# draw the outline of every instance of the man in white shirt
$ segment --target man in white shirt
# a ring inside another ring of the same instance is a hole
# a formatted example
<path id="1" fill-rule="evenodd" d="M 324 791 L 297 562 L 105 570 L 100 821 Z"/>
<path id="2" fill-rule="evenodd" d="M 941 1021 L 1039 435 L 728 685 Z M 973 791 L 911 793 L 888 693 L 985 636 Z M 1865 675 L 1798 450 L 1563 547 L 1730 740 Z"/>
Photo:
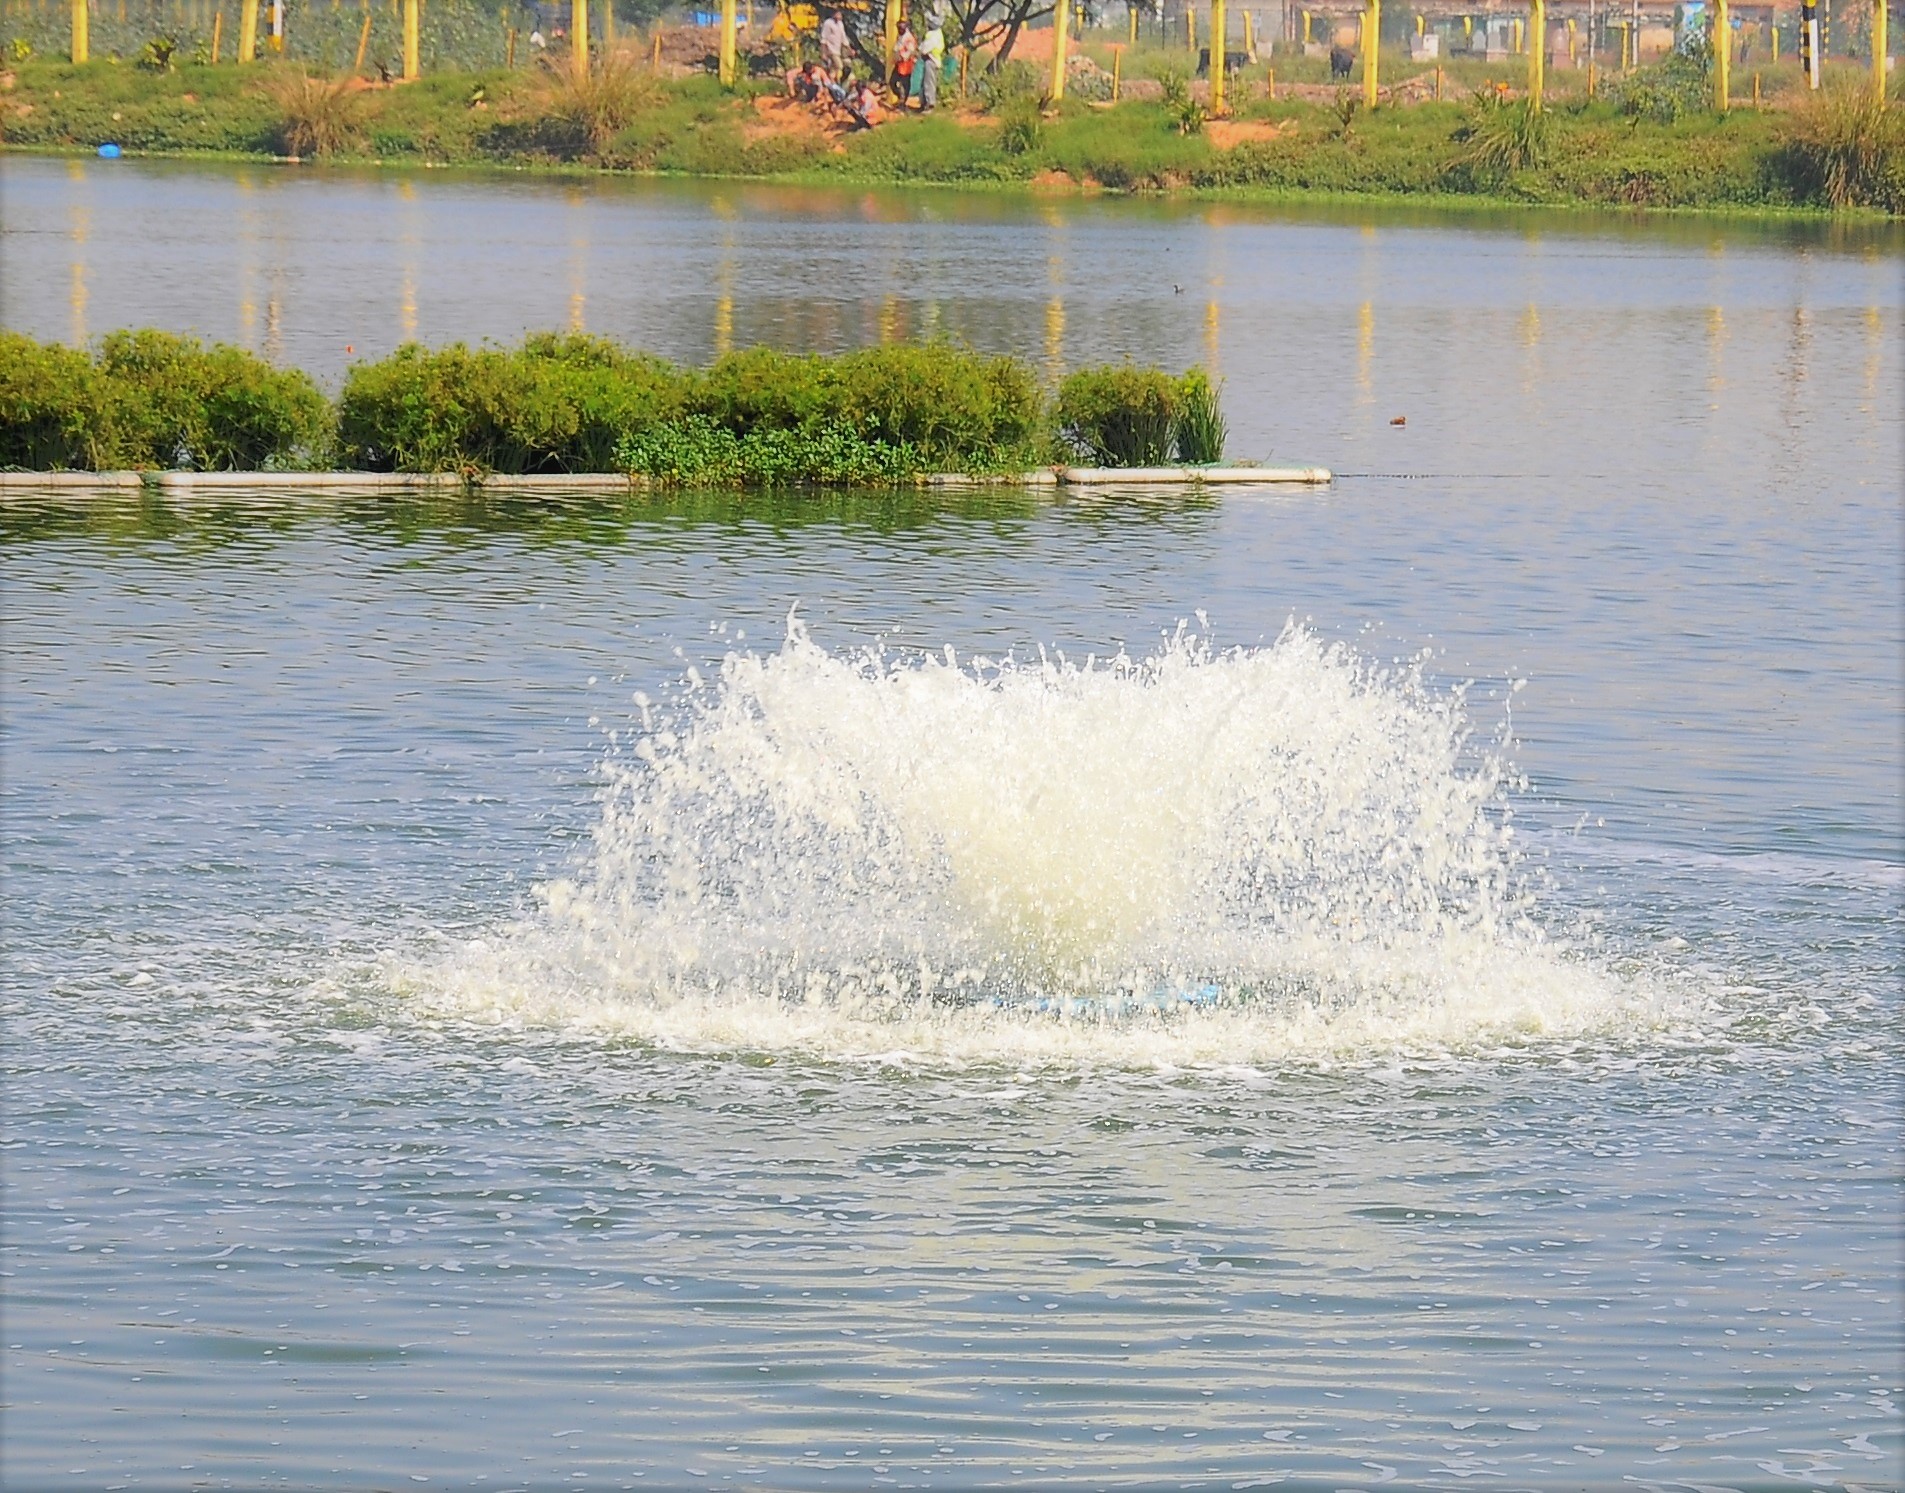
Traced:
<path id="1" fill-rule="evenodd" d="M 819 29 L 818 37 L 822 67 L 826 69 L 830 76 L 839 77 L 842 72 L 847 43 L 846 32 L 840 11 L 836 9 L 829 11 Z"/>

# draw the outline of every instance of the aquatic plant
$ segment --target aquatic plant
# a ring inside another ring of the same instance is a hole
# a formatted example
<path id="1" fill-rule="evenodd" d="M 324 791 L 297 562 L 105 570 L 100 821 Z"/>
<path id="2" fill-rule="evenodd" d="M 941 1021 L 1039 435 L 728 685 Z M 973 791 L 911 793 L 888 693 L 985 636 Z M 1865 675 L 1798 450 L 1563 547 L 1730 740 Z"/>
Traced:
<path id="1" fill-rule="evenodd" d="M 1811 97 L 1792 112 L 1786 155 L 1787 168 L 1801 194 L 1833 208 L 1878 207 L 1897 211 L 1905 208 L 1905 112 L 1891 106 L 1871 85 L 1831 87 Z"/>
<path id="2" fill-rule="evenodd" d="M 618 450 L 617 465 L 660 486 L 777 488 L 797 485 L 884 486 L 907 482 L 926 469 L 916 448 L 870 439 L 845 421 L 833 420 L 811 429 L 768 428 L 739 434 L 700 414 L 679 421 L 649 427 L 625 439 Z"/>
<path id="3" fill-rule="evenodd" d="M 1204 370 L 1193 368 L 1180 381 L 1179 404 L 1176 427 L 1176 448 L 1179 459 L 1188 464 L 1212 464 L 1222 460 L 1229 427 L 1222 413 L 1219 393 Z"/>
<path id="4" fill-rule="evenodd" d="M 1061 438 L 1081 457 L 1098 465 L 1125 467 L 1160 465 L 1172 458 L 1182 394 L 1182 383 L 1160 370 L 1127 365 L 1092 366 L 1070 374 L 1059 385 L 1056 418 Z"/>
<path id="5" fill-rule="evenodd" d="M 346 152 L 361 139 L 364 112 L 363 97 L 351 78 L 314 75 L 299 68 L 276 72 L 266 79 L 265 90 L 281 112 L 276 131 L 281 149 L 288 155 L 322 157 Z"/>

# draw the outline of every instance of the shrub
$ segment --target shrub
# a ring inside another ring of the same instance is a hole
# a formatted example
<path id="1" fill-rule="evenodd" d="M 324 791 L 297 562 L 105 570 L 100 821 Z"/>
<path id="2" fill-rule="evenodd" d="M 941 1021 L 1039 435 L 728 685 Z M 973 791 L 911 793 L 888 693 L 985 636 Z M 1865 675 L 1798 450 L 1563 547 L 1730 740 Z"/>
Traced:
<path id="1" fill-rule="evenodd" d="M 1168 462 L 1173 449 L 1181 396 L 1181 383 L 1159 370 L 1107 365 L 1080 369 L 1063 380 L 1058 392 L 1057 419 L 1061 437 L 1085 458 L 1103 466 L 1148 466 Z"/>
<path id="2" fill-rule="evenodd" d="M 835 370 L 829 360 L 818 356 L 790 354 L 759 346 L 722 356 L 697 382 L 692 398 L 692 409 L 737 435 L 758 428 L 798 429 L 823 422 L 836 411 Z"/>
<path id="3" fill-rule="evenodd" d="M 1016 99 L 999 108 L 999 149 L 1008 156 L 1023 156 L 1035 153 L 1044 139 L 1045 121 L 1040 103 L 1036 100 Z"/>
<path id="4" fill-rule="evenodd" d="M 837 406 L 843 417 L 869 440 L 889 446 L 914 448 L 926 462 L 959 470 L 1020 469 L 1037 463 L 1044 428 L 1042 396 L 1031 370 L 1010 358 L 985 356 L 941 342 L 884 346 L 847 353 L 834 360 L 830 371 Z"/>
<path id="5" fill-rule="evenodd" d="M 102 343 L 96 368 L 105 392 L 105 457 L 113 465 L 143 468 L 194 468 L 204 470 L 257 470 L 311 464 L 328 456 L 331 417 L 328 404 L 312 380 L 301 371 L 277 369 L 243 349 L 220 344 L 206 347 L 195 339 L 153 330 L 110 333 Z"/>
<path id="6" fill-rule="evenodd" d="M 1888 107 L 1883 96 L 1870 86 L 1832 88 L 1814 96 L 1792 112 L 1790 132 L 1784 154 L 1787 170 L 1797 192 L 1833 208 L 1876 207 L 1897 211 L 1905 208 L 1905 111 Z"/>
<path id="7" fill-rule="evenodd" d="M 519 350 L 471 349 L 460 343 L 434 351 L 410 343 L 381 361 L 352 366 L 339 399 L 338 447 L 345 463 L 374 470 L 483 470 L 517 474 L 618 470 L 617 448 L 625 438 L 681 413 L 686 382 L 670 364 L 588 336 L 545 334 L 528 338 Z"/>
<path id="8" fill-rule="evenodd" d="M 1188 464 L 1211 464 L 1222 460 L 1228 433 L 1227 422 L 1222 414 L 1219 393 L 1203 370 L 1194 368 L 1186 373 L 1180 383 L 1176 443 L 1179 459 Z"/>
<path id="9" fill-rule="evenodd" d="M 281 114 L 276 127 L 277 144 L 286 155 L 324 157 L 345 152 L 361 141 L 364 108 L 363 97 L 349 77 L 329 78 L 289 69 L 271 76 L 264 87 Z"/>
<path id="10" fill-rule="evenodd" d="M 104 448 L 104 402 L 96 368 L 85 352 L 56 344 L 42 344 L 22 334 L 0 330 L 0 468 L 33 470 L 98 469 L 109 452 Z"/>
<path id="11" fill-rule="evenodd" d="M 1623 115 L 1673 125 L 1686 115 L 1707 109 L 1712 97 L 1712 51 L 1706 37 L 1696 34 L 1686 37 L 1677 48 L 1656 65 L 1638 70 L 1612 90 L 1614 105 Z"/>

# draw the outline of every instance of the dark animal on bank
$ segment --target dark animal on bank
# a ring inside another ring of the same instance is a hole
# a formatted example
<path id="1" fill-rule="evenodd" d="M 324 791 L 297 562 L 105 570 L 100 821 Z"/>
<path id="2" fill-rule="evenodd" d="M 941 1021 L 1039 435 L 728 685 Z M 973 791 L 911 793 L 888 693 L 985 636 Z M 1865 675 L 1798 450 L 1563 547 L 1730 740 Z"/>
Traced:
<path id="1" fill-rule="evenodd" d="M 1341 46 L 1332 46 L 1329 56 L 1332 81 L 1349 78 L 1354 68 L 1355 55 L 1349 48 Z"/>

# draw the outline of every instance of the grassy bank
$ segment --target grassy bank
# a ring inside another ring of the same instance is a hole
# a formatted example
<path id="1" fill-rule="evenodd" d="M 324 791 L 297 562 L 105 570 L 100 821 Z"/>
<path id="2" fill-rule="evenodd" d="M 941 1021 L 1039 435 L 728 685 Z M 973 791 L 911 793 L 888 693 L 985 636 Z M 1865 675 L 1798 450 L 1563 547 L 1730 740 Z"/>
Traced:
<path id="1" fill-rule="evenodd" d="M 1048 393 L 1025 364 L 943 343 L 887 345 L 826 357 L 750 348 L 694 370 L 585 335 L 538 334 L 514 348 L 406 345 L 385 359 L 354 364 L 332 401 L 302 372 L 275 368 L 246 351 L 152 330 L 112 332 L 91 352 L 0 331 L 0 470 L 331 470 L 529 474 L 631 473 L 663 487 L 900 486 L 935 472 L 1014 473 L 1068 460 L 1127 466 L 1220 460 L 1226 433 L 1216 391 L 1199 369 L 1180 376 L 1130 366 L 1081 369 Z"/>
<path id="2" fill-rule="evenodd" d="M 1362 111 L 1351 96 L 1293 81 L 1272 101 L 1259 74 L 1238 82 L 1230 119 L 1204 118 L 1200 90 L 1158 58 L 1134 57 L 1131 94 L 1118 103 L 1071 96 L 1056 106 L 1041 96 L 1041 70 L 1015 64 L 966 99 L 927 117 L 896 118 L 872 131 L 852 131 L 764 90 L 729 92 L 705 76 L 658 76 L 632 60 L 609 60 L 585 86 L 540 67 L 441 73 L 395 88 L 317 77 L 289 64 L 239 66 L 177 62 L 166 72 L 106 60 L 79 67 L 33 59 L 15 65 L 0 100 L 0 136 L 10 148 L 90 150 L 110 141 L 132 152 L 535 167 L 873 183 L 1014 184 L 1037 189 L 1288 195 L 1320 194 L 1634 207 L 1905 212 L 1905 109 L 1880 109 L 1852 75 L 1821 99 L 1718 116 L 1700 106 L 1705 77 L 1696 63 L 1651 70 L 1587 96 L 1563 93 L 1538 115 L 1449 69 L 1444 98 Z M 1292 73 L 1315 59 L 1291 59 Z"/>

